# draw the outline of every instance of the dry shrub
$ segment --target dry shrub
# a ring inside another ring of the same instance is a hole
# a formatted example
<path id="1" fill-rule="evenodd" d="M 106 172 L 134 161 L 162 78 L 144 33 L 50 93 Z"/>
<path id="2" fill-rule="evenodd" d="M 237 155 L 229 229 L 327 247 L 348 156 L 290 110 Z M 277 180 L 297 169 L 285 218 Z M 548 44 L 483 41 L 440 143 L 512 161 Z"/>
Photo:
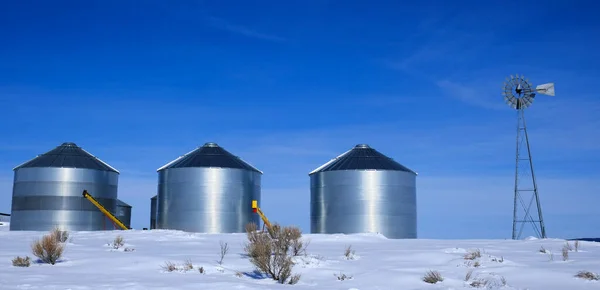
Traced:
<path id="1" fill-rule="evenodd" d="M 175 263 L 171 262 L 165 262 L 165 263 L 161 268 L 165 271 L 169 272 L 178 271 L 186 272 L 194 269 L 192 262 L 188 258 L 183 264 L 179 265 Z M 201 272 L 201 274 L 203 270 L 202 268 Z"/>
<path id="2" fill-rule="evenodd" d="M 539 252 L 542 253 L 548 253 L 548 251 L 542 246 L 541 245 Z"/>
<path id="3" fill-rule="evenodd" d="M 185 261 L 182 267 L 183 272 L 184 271 L 188 271 L 193 269 L 193 265 L 191 261 L 191 259 L 190 261 L 189 259 Z"/>
<path id="4" fill-rule="evenodd" d="M 290 251 L 292 232 L 296 231 L 291 227 L 281 227 L 277 224 L 273 225 L 268 234 L 256 231 L 257 227 L 254 223 L 246 225 L 248 243 L 244 248 L 249 257 L 252 264 L 261 272 L 282 284 L 296 284 L 301 277 L 298 275 L 292 275 L 292 269 L 294 265 Z"/>
<path id="5" fill-rule="evenodd" d="M 472 287 L 477 288 L 481 288 L 485 287 L 489 289 L 494 289 L 508 285 L 506 280 L 505 277 L 501 276 L 498 281 L 495 277 L 479 278 L 475 279 L 470 283 L 468 284 Z"/>
<path id="6" fill-rule="evenodd" d="M 24 257 L 16 256 L 12 261 L 12 265 L 16 267 L 29 267 L 31 263 L 30 262 L 30 257 L 28 256 Z"/>
<path id="7" fill-rule="evenodd" d="M 202 267 L 198 268 L 200 274 L 204 274 L 205 272 L 204 268 L 201 266 Z"/>
<path id="8" fill-rule="evenodd" d="M 291 249 L 293 256 L 298 256 L 304 254 L 306 254 L 306 250 L 308 246 L 310 243 L 309 241 L 304 242 L 302 239 L 302 234 L 301 230 L 297 227 L 289 227 L 287 231 L 288 238 L 290 242 Z"/>
<path id="9" fill-rule="evenodd" d="M 229 249 L 228 243 L 221 241 L 220 242 L 220 259 L 218 262 L 221 266 L 223 261 L 223 260 L 226 254 L 228 253 Z"/>
<path id="10" fill-rule="evenodd" d="M 62 255 L 64 251 L 64 244 L 60 243 L 55 236 L 51 233 L 44 236 L 39 240 L 35 241 L 31 246 L 33 255 L 39 258 L 42 262 L 47 263 L 54 265 Z"/>
<path id="11" fill-rule="evenodd" d="M 562 249 L 562 255 L 563 261 L 567 261 L 569 258 L 569 248 L 565 245 Z"/>
<path id="12" fill-rule="evenodd" d="M 337 278 L 340 281 L 349 280 L 353 278 L 352 276 L 347 275 L 343 273 L 338 274 L 334 274 Z"/>
<path id="13" fill-rule="evenodd" d="M 589 271 L 579 271 L 575 276 L 575 277 L 588 280 L 600 280 L 600 276 L 599 275 Z"/>
<path id="14" fill-rule="evenodd" d="M 353 250 L 351 245 L 349 245 L 345 248 L 344 255 L 347 260 L 353 260 L 355 255 L 355 251 Z"/>
<path id="15" fill-rule="evenodd" d="M 472 287 L 476 288 L 480 288 L 484 287 L 488 285 L 488 280 L 482 279 L 475 279 L 475 280 L 468 284 Z"/>
<path id="16" fill-rule="evenodd" d="M 578 252 L 580 247 L 579 239 L 578 241 L 577 239 L 574 243 L 575 252 Z"/>
<path id="17" fill-rule="evenodd" d="M 118 249 L 124 246 L 124 239 L 121 235 L 117 235 L 119 236 L 116 236 L 112 243 L 110 244 L 114 249 Z"/>
<path id="18" fill-rule="evenodd" d="M 243 274 L 241 272 L 237 271 L 235 274 L 235 276 L 239 278 L 243 277 Z"/>
<path id="19" fill-rule="evenodd" d="M 162 269 L 168 272 L 171 272 L 179 270 L 178 266 L 175 264 L 171 262 L 165 262 L 165 265 L 161 266 Z"/>
<path id="20" fill-rule="evenodd" d="M 473 274 L 473 270 L 470 270 L 466 273 L 464 281 L 469 281 L 471 278 Z"/>
<path id="21" fill-rule="evenodd" d="M 568 251 L 573 251 L 573 248 L 571 244 L 567 241 L 565 244 L 564 248 L 567 248 Z"/>
<path id="22" fill-rule="evenodd" d="M 473 250 L 465 254 L 464 257 L 465 260 L 474 260 L 478 258 L 481 258 L 481 251 L 478 249 L 474 250 Z"/>
<path id="23" fill-rule="evenodd" d="M 68 231 L 59 230 L 61 229 L 57 227 L 52 230 L 51 234 L 57 241 L 61 243 L 65 243 L 68 239 L 69 238 L 69 234 Z"/>
<path id="24" fill-rule="evenodd" d="M 432 284 L 443 281 L 444 279 L 438 271 L 430 271 L 432 270 L 428 271 L 422 279 L 424 282 Z"/>
<path id="25" fill-rule="evenodd" d="M 473 267 L 480 267 L 481 265 L 479 261 L 475 261 L 473 265 Z"/>

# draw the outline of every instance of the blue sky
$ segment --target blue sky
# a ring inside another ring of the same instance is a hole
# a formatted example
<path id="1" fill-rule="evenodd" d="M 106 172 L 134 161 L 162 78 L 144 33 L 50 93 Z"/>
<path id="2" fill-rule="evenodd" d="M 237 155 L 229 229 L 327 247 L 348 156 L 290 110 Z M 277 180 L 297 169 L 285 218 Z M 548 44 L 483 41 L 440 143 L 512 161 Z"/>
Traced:
<path id="1" fill-rule="evenodd" d="M 418 229 L 420 238 L 511 238 L 516 113 L 502 102 L 502 81 L 511 74 L 525 74 L 533 83 L 556 82 L 556 97 L 539 96 L 526 114 L 547 231 L 550 237 L 598 236 L 600 173 L 600 100 L 595 87 L 600 76 L 600 23 L 595 14 L 600 4 L 590 1 L 551 1 L 543 6 L 534 1 L 423 1 L 407 3 L 396 1 L 265 1 L 251 3 L 244 1 L 112 1 L 8 1 L 0 3 L 0 212 L 10 212 L 13 167 L 68 140 L 76 143 L 121 171 L 119 197 L 133 206 L 132 227 L 141 228 L 149 225 L 149 200 L 156 192 L 157 168 L 206 142 L 215 142 L 264 171 L 262 206 L 270 218 L 284 224 L 296 224 L 309 231 L 309 172 L 360 142 L 368 144 L 418 173 Z"/>

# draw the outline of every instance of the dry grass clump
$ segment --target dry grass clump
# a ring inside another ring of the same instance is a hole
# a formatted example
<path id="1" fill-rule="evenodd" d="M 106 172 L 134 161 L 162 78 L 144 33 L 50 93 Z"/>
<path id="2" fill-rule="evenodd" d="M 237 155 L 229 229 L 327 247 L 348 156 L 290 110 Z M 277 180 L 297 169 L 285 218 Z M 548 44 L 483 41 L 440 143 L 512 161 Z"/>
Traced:
<path id="1" fill-rule="evenodd" d="M 16 256 L 12 261 L 12 265 L 16 267 L 29 267 L 31 263 L 30 262 L 30 257 L 28 256 L 24 257 Z"/>
<path id="2" fill-rule="evenodd" d="M 64 251 L 64 244 L 61 243 L 59 238 L 54 233 L 54 231 L 42 237 L 41 239 L 34 242 L 31 247 L 33 255 L 39 258 L 42 262 L 47 263 L 54 265 L 62 255 Z"/>
<path id="3" fill-rule="evenodd" d="M 257 224 L 251 223 L 246 226 L 248 242 L 244 248 L 249 257 L 252 264 L 261 272 L 282 284 L 295 284 L 300 280 L 300 275 L 292 275 L 292 270 L 294 263 L 292 259 L 293 254 L 290 250 L 294 241 L 300 239 L 301 235 L 294 234 L 301 232 L 293 227 L 281 227 L 275 223 L 269 231 L 269 234 L 257 231 Z"/>
<path id="4" fill-rule="evenodd" d="M 548 249 L 547 251 L 543 246 L 541 246 L 539 252 L 542 253 L 548 253 Z"/>
<path id="5" fill-rule="evenodd" d="M 166 264 L 160 267 L 165 271 L 169 272 L 178 271 L 179 269 L 179 267 L 174 263 L 168 261 L 164 263 Z"/>
<path id="6" fill-rule="evenodd" d="M 124 246 L 125 242 L 124 243 L 124 239 L 121 235 L 117 235 L 119 236 L 116 236 L 112 243 L 110 243 L 110 247 L 111 245 L 114 249 L 118 249 Z"/>
<path id="7" fill-rule="evenodd" d="M 580 247 L 579 239 L 578 241 L 577 239 L 574 243 L 575 252 L 578 252 Z"/>
<path id="8" fill-rule="evenodd" d="M 183 264 L 179 265 L 175 263 L 169 261 L 165 262 L 165 264 L 161 266 L 162 269 L 167 272 L 172 272 L 176 271 L 187 272 L 194 269 L 194 267 L 191 261 L 192 260 L 187 259 Z M 204 273 L 204 271 L 203 266 L 199 268 L 200 273 Z"/>
<path id="9" fill-rule="evenodd" d="M 594 273 L 589 271 L 579 271 L 575 276 L 575 277 L 588 280 L 596 280 L 594 281 L 600 280 L 600 275 Z"/>
<path id="10" fill-rule="evenodd" d="M 481 258 L 481 251 L 479 249 L 475 249 L 465 254 L 464 257 L 465 260 L 474 260 L 478 258 Z"/>
<path id="11" fill-rule="evenodd" d="M 441 274 L 437 271 L 430 271 L 432 270 L 428 271 L 422 279 L 424 282 L 432 284 L 443 281 L 444 279 Z"/>
<path id="12" fill-rule="evenodd" d="M 345 248 L 344 255 L 347 260 L 353 260 L 355 257 L 355 250 L 353 250 L 351 245 L 350 245 Z"/>

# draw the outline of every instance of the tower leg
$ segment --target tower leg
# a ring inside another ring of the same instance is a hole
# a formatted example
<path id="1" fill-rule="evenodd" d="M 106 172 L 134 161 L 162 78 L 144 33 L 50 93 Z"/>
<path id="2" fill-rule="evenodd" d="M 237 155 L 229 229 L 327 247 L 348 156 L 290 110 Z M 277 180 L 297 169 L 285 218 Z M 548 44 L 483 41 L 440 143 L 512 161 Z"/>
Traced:
<path id="1" fill-rule="evenodd" d="M 517 111 L 517 138 L 516 159 L 515 176 L 514 199 L 513 222 L 512 239 L 520 239 L 525 225 L 528 224 L 532 226 L 535 233 L 538 238 L 546 238 L 546 234 L 539 195 L 535 176 L 530 147 L 524 114 L 524 109 L 520 108 Z M 533 218 L 530 211 L 534 200 L 537 211 L 537 219 Z M 530 174 L 530 179 L 524 176 L 528 170 Z M 524 201 L 528 201 L 527 205 Z"/>

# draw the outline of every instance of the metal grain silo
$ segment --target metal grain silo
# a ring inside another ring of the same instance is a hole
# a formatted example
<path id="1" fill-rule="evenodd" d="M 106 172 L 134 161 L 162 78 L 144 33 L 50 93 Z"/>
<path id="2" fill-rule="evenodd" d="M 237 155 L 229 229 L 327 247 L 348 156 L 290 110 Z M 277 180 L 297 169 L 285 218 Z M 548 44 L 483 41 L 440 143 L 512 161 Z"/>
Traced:
<path id="1" fill-rule="evenodd" d="M 131 216 L 132 206 L 122 201 L 117 199 L 117 207 L 115 215 L 123 224 L 129 228 L 130 228 L 131 220 Z"/>
<path id="2" fill-rule="evenodd" d="M 151 198 L 150 209 L 150 229 L 156 229 L 157 208 L 157 195 L 156 195 Z"/>
<path id="3" fill-rule="evenodd" d="M 193 232 L 214 233 L 236 233 L 245 232 L 246 223 L 253 222 L 259 225 L 259 216 L 252 211 L 251 201 L 256 200 L 260 203 L 262 172 L 214 143 L 206 143 L 205 145 L 190 152 L 158 169 L 159 178 L 157 204 L 157 220 L 156 229 L 174 229 Z"/>
<path id="4" fill-rule="evenodd" d="M 365 144 L 360 144 L 310 173 L 311 195 L 311 233 L 342 233 L 346 234 L 357 233 L 379 233 L 389 238 L 417 238 L 416 183 L 416 173 Z"/>
<path id="5" fill-rule="evenodd" d="M 109 229 L 113 229 L 112 224 L 105 217 L 102 212 L 82 196 L 83 190 L 87 190 L 110 212 L 115 212 L 117 203 L 118 171 L 73 143 L 67 142 L 14 168 L 14 179 L 10 230 L 23 230 L 46 231 L 58 226 L 63 230 L 85 231 Z"/>

